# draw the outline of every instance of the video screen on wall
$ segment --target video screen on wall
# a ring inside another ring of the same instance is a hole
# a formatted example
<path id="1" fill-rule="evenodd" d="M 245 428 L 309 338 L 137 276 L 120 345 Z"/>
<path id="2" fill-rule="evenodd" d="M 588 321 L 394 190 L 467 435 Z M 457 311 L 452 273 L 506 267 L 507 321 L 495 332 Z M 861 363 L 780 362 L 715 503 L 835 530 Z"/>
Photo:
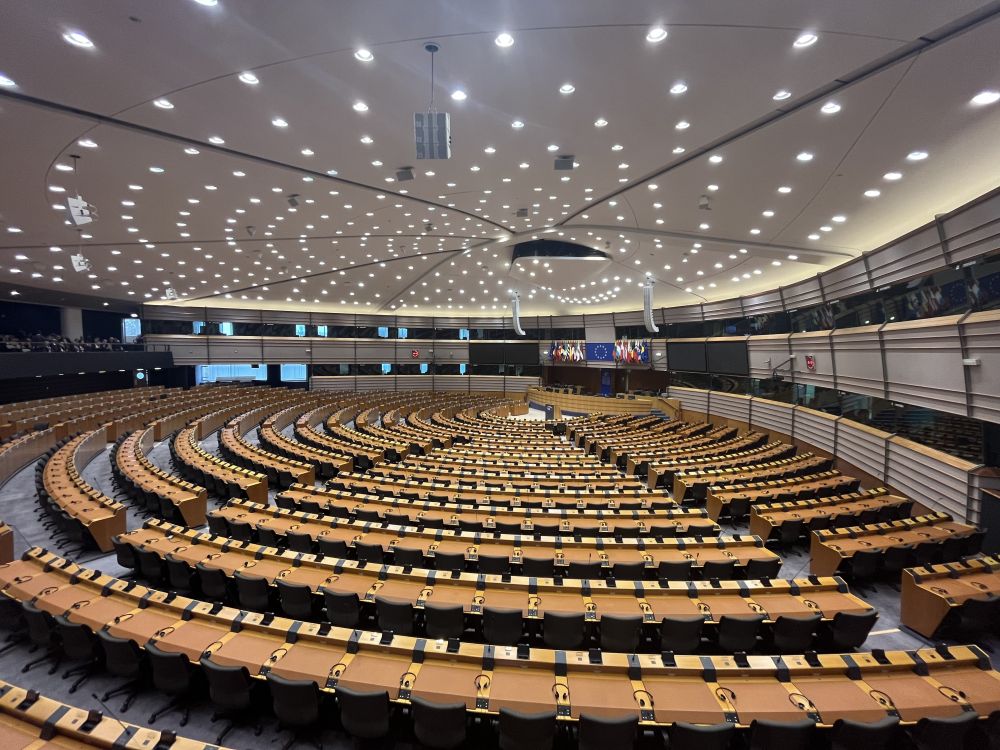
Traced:
<path id="1" fill-rule="evenodd" d="M 706 350 L 704 342 L 673 342 L 667 341 L 667 368 L 674 371 L 697 372 L 707 372 Z"/>
<path id="2" fill-rule="evenodd" d="M 708 372 L 715 374 L 742 375 L 749 375 L 747 342 L 743 341 L 711 342 L 710 340 L 707 344 L 707 360 Z"/>
<path id="3" fill-rule="evenodd" d="M 469 345 L 469 356 L 471 364 L 518 364 L 535 365 L 539 364 L 539 349 L 537 343 L 492 343 L 486 342 L 480 343 L 476 342 Z"/>

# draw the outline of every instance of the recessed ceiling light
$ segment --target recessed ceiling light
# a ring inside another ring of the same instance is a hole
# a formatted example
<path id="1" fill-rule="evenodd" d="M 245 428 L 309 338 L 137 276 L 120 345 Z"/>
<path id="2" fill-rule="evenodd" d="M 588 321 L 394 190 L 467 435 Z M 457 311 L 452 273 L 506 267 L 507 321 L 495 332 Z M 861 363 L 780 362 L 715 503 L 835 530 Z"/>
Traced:
<path id="1" fill-rule="evenodd" d="M 684 130 L 690 127 L 690 123 L 684 120 L 680 120 L 675 126 L 675 129 L 680 130 Z"/>
<path id="2" fill-rule="evenodd" d="M 722 163 L 723 159 L 722 155 L 718 154 L 714 154 L 709 157 L 710 163 L 715 164 Z"/>
<path id="3" fill-rule="evenodd" d="M 138 184 L 130 184 L 129 183 L 128 188 L 133 191 L 139 191 L 143 190 L 143 186 Z"/>
<path id="4" fill-rule="evenodd" d="M 519 164 L 519 168 L 524 169 L 528 169 L 530 166 L 530 164 L 526 162 L 523 162 Z"/>
<path id="5" fill-rule="evenodd" d="M 864 192 L 864 197 L 875 198 L 880 196 L 880 191 L 876 189 L 869 189 Z"/>
<path id="6" fill-rule="evenodd" d="M 192 147 L 188 147 L 184 149 L 184 153 L 188 154 L 189 155 L 197 155 L 201 152 L 197 149 Z"/>
<path id="7" fill-rule="evenodd" d="M 547 147 L 547 151 L 552 152 L 556 152 L 559 148 L 560 147 L 556 144 L 549 144 Z"/>
<path id="8" fill-rule="evenodd" d="M 163 167 L 157 166 L 150 166 L 149 169 L 150 172 L 155 174 L 159 174 L 164 172 L 165 171 Z"/>
<path id="9" fill-rule="evenodd" d="M 797 160 L 801 162 L 808 162 L 812 160 L 814 156 L 811 152 L 800 152 L 796 157 Z"/>
<path id="10" fill-rule="evenodd" d="M 673 148 L 672 153 L 677 154 L 681 154 L 685 152 L 685 148 L 678 146 L 678 147 Z"/>
<path id="11" fill-rule="evenodd" d="M 707 186 L 707 190 L 714 192 L 719 190 L 719 186 L 716 184 L 710 184 Z"/>
<path id="12" fill-rule="evenodd" d="M 360 113 L 367 112 L 369 109 L 368 105 L 362 101 L 357 101 L 353 103 L 352 107 L 355 111 Z"/>
<path id="13" fill-rule="evenodd" d="M 816 233 L 815 233 L 808 235 L 808 239 L 814 241 L 818 240 L 820 239 L 820 235 Z"/>
<path id="14" fill-rule="evenodd" d="M 564 95 L 572 94 L 575 90 L 575 86 L 571 83 L 568 82 L 561 85 L 559 89 L 559 92 Z"/>
<path id="15" fill-rule="evenodd" d="M 684 93 L 688 90 L 688 86 L 684 82 L 680 81 L 674 84 L 670 89 L 670 93 L 675 95 L 679 95 Z"/>
<path id="16" fill-rule="evenodd" d="M 775 212 L 769 209 L 767 210 L 762 211 L 762 216 L 769 218 L 773 217 Z"/>
<path id="17" fill-rule="evenodd" d="M 791 254 L 787 256 L 788 260 L 793 261 L 794 261 L 798 260 L 798 256 L 794 254 Z"/>
<path id="18" fill-rule="evenodd" d="M 665 40 L 668 36 L 668 32 L 663 26 L 655 26 L 650 28 L 646 35 L 646 40 L 653 43 L 657 43 Z"/>
<path id="19" fill-rule="evenodd" d="M 910 152 L 907 156 L 907 160 L 915 162 L 924 160 L 928 158 L 928 152 L 919 150 Z"/>
<path id="20" fill-rule="evenodd" d="M 467 95 L 465 91 L 460 89 L 457 89 L 451 93 L 451 98 L 455 101 L 461 102 L 467 100 Z"/>
<path id="21" fill-rule="evenodd" d="M 617 152 L 623 150 L 623 145 L 619 144 L 614 144 L 611 146 L 611 150 Z"/>
<path id="22" fill-rule="evenodd" d="M 81 32 L 73 30 L 63 33 L 62 37 L 65 41 L 75 46 L 82 48 L 93 48 L 94 46 L 93 42 L 85 35 Z"/>
<path id="23" fill-rule="evenodd" d="M 244 71 L 238 75 L 239 80 L 249 85 L 255 85 L 259 83 L 258 77 L 252 72 L 248 71 Z"/>
<path id="24" fill-rule="evenodd" d="M 708 230 L 711 226 L 707 223 L 702 222 L 698 227 L 702 230 Z"/>
<path id="25" fill-rule="evenodd" d="M 846 222 L 846 216 L 842 215 L 836 215 L 831 218 L 832 222 L 838 223 L 842 223 Z"/>
<path id="26" fill-rule="evenodd" d="M 972 97 L 971 103 L 978 106 L 993 104 L 1000 100 L 1000 91 L 992 90 L 985 90 Z"/>
<path id="27" fill-rule="evenodd" d="M 825 103 L 821 108 L 821 112 L 825 114 L 835 114 L 841 110 L 841 105 L 835 102 L 831 101 Z"/>
<path id="28" fill-rule="evenodd" d="M 154 106 L 158 107 L 158 108 L 167 110 L 175 108 L 172 102 L 165 98 L 158 98 L 153 101 Z"/>
<path id="29" fill-rule="evenodd" d="M 891 171 L 884 174 L 883 177 L 886 180 L 891 181 L 895 181 L 900 180 L 903 176 L 901 172 L 895 171 Z"/>
<path id="30" fill-rule="evenodd" d="M 362 144 L 369 145 L 373 143 L 373 138 L 367 135 L 365 135 L 360 138 L 360 141 Z"/>
<path id="31" fill-rule="evenodd" d="M 523 121 L 519 120 L 515 120 L 511 123 L 511 127 L 515 129 L 522 129 L 525 125 Z"/>
<path id="32" fill-rule="evenodd" d="M 493 154 L 496 152 L 496 148 L 492 146 L 488 146 L 484 148 L 484 153 L 489 154 Z"/>
<path id="33" fill-rule="evenodd" d="M 805 32 L 798 37 L 793 44 L 795 48 L 803 48 L 811 46 L 818 40 L 818 36 L 816 34 L 809 32 Z"/>
<path id="34" fill-rule="evenodd" d="M 772 99 L 778 101 L 782 101 L 787 99 L 791 97 L 791 92 L 785 89 L 780 89 L 773 95 Z"/>
<path id="35" fill-rule="evenodd" d="M 15 81 L 4 74 L 0 74 L 0 87 L 15 87 L 16 85 Z"/>
<path id="36" fill-rule="evenodd" d="M 209 142 L 216 145 L 221 145 L 225 143 L 224 139 L 218 136 L 209 136 Z"/>
<path id="37" fill-rule="evenodd" d="M 20 233 L 23 231 L 19 227 L 13 226 L 7 226 L 7 232 L 12 233 Z M 16 259 L 23 260 L 27 258 L 23 256 L 20 256 Z"/>
<path id="38" fill-rule="evenodd" d="M 280 128 L 284 128 L 288 127 L 288 122 L 281 117 L 274 117 L 271 122 L 274 127 Z"/>
<path id="39" fill-rule="evenodd" d="M 742 254 L 747 254 L 748 252 L 749 251 L 745 248 L 739 248 L 739 253 Z"/>
<path id="40" fill-rule="evenodd" d="M 218 0 L 193 0 L 199 4 L 208 7 L 212 7 L 217 6 Z"/>
<path id="41" fill-rule="evenodd" d="M 365 48 L 358 48 L 354 53 L 354 57 L 358 60 L 364 62 L 369 62 L 373 61 L 374 57 L 373 53 L 369 50 Z"/>
<path id="42" fill-rule="evenodd" d="M 504 32 L 498 35 L 494 40 L 494 42 L 498 47 L 505 48 L 511 47 L 514 43 L 514 39 L 511 34 Z"/>
<path id="43" fill-rule="evenodd" d="M 793 189 L 789 186 L 781 186 L 778 188 L 778 192 L 782 194 L 787 194 L 791 192 L 792 190 Z"/>
<path id="44" fill-rule="evenodd" d="M 608 126 L 608 121 L 604 118 L 598 118 L 594 123 L 594 127 L 601 128 Z"/>
<path id="45" fill-rule="evenodd" d="M 93 149 L 98 147 L 98 144 L 91 139 L 87 138 L 78 141 L 78 143 L 81 147 Z"/>

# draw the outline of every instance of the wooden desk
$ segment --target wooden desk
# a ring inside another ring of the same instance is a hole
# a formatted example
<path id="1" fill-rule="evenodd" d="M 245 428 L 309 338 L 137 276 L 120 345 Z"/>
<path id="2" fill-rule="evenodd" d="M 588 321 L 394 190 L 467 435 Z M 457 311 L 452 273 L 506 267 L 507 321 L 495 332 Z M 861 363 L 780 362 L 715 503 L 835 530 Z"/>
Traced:
<path id="1" fill-rule="evenodd" d="M 13 529 L 5 523 L 0 520 L 0 564 L 10 562 L 14 559 L 14 540 Z"/>
<path id="2" fill-rule="evenodd" d="M 687 494 L 696 499 L 705 499 L 708 491 L 711 487 L 722 484 L 746 484 L 763 481 L 785 478 L 827 470 L 832 464 L 832 459 L 806 453 L 798 456 L 781 459 L 756 465 L 736 466 L 723 470 L 678 472 L 674 475 L 673 496 L 676 501 L 681 501 Z"/>
<path id="3" fill-rule="evenodd" d="M 187 656 L 194 664 L 205 654 L 221 665 L 246 666 L 251 675 L 262 680 L 265 671 L 291 679 L 313 680 L 323 691 L 335 692 L 341 684 L 355 689 L 387 691 L 391 700 L 406 704 L 412 696 L 464 704 L 473 714 L 490 715 L 505 707 L 525 711 L 555 711 L 561 722 L 573 722 L 583 713 L 601 716 L 635 716 L 651 727 L 679 721 L 706 723 L 727 721 L 746 727 L 755 719 L 791 721 L 812 712 L 824 727 L 841 718 L 871 722 L 887 716 L 887 710 L 896 710 L 905 725 L 927 716 L 954 717 L 969 709 L 983 716 L 1000 708 L 1000 674 L 991 669 L 987 655 L 975 646 L 866 654 L 774 657 L 750 656 L 741 664 L 736 657 L 605 653 L 595 665 L 585 652 L 530 649 L 527 659 L 519 659 L 515 648 L 462 643 L 450 654 L 447 642 L 339 628 L 240 611 L 153 590 L 89 570 L 35 548 L 26 558 L 0 567 L 0 592 L 17 601 L 32 600 L 41 609 L 98 630 Z M 737 713 L 727 695 L 738 694 Z M 788 695 L 803 695 L 804 701 L 791 702 Z"/>
<path id="4" fill-rule="evenodd" d="M 717 486 L 709 486 L 706 495 L 706 509 L 710 517 L 717 519 L 721 517 L 733 500 L 746 498 L 751 502 L 751 511 L 756 504 L 769 505 L 785 498 L 812 497 L 823 497 L 855 491 L 861 484 L 856 478 L 842 475 L 834 471 L 789 478 L 781 481 L 745 484 L 745 490 L 739 485 L 726 485 L 724 489 Z"/>
<path id="5" fill-rule="evenodd" d="M 952 521 L 949 514 L 934 513 L 887 523 L 874 524 L 843 529 L 815 531 L 811 532 L 810 569 L 815 575 L 833 575 L 841 568 L 842 564 L 860 550 L 883 551 L 891 547 L 917 544 L 929 541 L 939 541 L 953 536 L 960 537 L 968 536 L 975 531 L 974 527 Z"/>
<path id="6" fill-rule="evenodd" d="M 867 511 L 876 511 L 886 508 L 898 509 L 910 506 L 912 502 L 904 497 L 888 494 L 887 488 L 877 488 L 866 492 L 767 505 L 755 505 L 751 507 L 750 526 L 751 533 L 760 536 L 766 540 L 778 534 L 781 526 L 787 522 L 801 520 L 806 524 L 815 518 L 831 518 L 839 516 L 855 516 Z"/>
<path id="7" fill-rule="evenodd" d="M 270 508 L 243 501 L 232 501 L 229 505 L 210 514 L 267 528 L 282 536 L 290 530 L 309 534 L 315 539 L 324 538 L 342 540 L 351 548 L 357 542 L 380 545 L 386 551 L 399 547 L 419 549 L 429 558 L 436 552 L 463 553 L 468 561 L 476 561 L 480 555 L 506 555 L 512 563 L 521 563 L 524 557 L 548 557 L 558 565 L 579 562 L 600 561 L 603 568 L 618 562 L 643 562 L 654 569 L 660 560 L 693 560 L 696 569 L 709 560 L 736 560 L 738 565 L 744 565 L 750 560 L 768 560 L 777 558 L 776 553 L 765 548 L 759 538 L 748 536 L 721 537 L 709 539 L 639 539 L 605 540 L 598 537 L 585 538 L 499 534 L 464 533 L 451 530 L 421 530 L 411 527 L 331 519 L 311 514 Z"/>
<path id="8" fill-rule="evenodd" d="M 114 462 L 126 485 L 131 485 L 132 490 L 155 495 L 173 506 L 188 526 L 199 527 L 204 525 L 207 506 L 207 490 L 203 487 L 192 484 L 161 470 L 150 462 L 147 455 L 153 446 L 154 429 L 149 427 L 134 431 L 122 441 L 113 455 Z"/>
<path id="9" fill-rule="evenodd" d="M 952 562 L 926 567 L 911 568 L 903 570 L 901 597 L 901 623 L 927 638 L 933 638 L 950 611 L 959 607 L 968 599 L 1000 594 L 1000 560 L 996 557 L 986 557 L 958 562 Z"/>

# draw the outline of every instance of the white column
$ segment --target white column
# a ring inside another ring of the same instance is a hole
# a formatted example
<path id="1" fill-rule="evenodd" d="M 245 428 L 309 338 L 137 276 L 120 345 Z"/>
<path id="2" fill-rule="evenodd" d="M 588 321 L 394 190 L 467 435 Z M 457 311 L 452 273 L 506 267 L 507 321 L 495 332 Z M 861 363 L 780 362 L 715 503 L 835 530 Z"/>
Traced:
<path id="1" fill-rule="evenodd" d="M 73 340 L 83 337 L 82 318 L 82 312 L 80 308 L 60 307 L 61 330 L 61 334 L 68 339 Z"/>

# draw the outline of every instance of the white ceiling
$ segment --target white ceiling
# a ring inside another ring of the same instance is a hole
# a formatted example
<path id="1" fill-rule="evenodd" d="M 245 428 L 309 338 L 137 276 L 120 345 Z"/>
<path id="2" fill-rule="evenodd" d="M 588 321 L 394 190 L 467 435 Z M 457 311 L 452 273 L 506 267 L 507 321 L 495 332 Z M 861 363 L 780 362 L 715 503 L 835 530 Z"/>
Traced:
<path id="1" fill-rule="evenodd" d="M 159 302 L 169 286 L 185 297 L 178 303 L 422 314 L 504 314 L 510 289 L 520 290 L 524 315 L 631 310 L 641 306 L 640 284 L 648 271 L 656 280 L 655 304 L 667 306 L 753 294 L 797 281 L 870 250 L 1000 184 L 1000 103 L 977 106 L 969 100 L 983 90 L 1000 90 L 1000 17 L 825 96 L 815 93 L 973 11 L 997 9 L 998 3 L 920 0 L 743 2 L 562 0 L 481 2 L 219 0 L 213 7 L 194 0 L 107 0 L 88 2 L 5 3 L 0 33 L 0 72 L 17 84 L 0 90 L 44 101 L 0 97 L 0 280 L 22 284 L 22 300 L 35 286 L 140 302 Z M 429 39 L 437 43 L 435 105 L 452 116 L 453 153 L 450 161 L 415 161 L 411 115 L 429 106 Z M 607 250 L 608 262 L 509 263 L 511 241 L 546 232 Z M 66 225 L 54 186 L 80 192 L 101 214 L 81 238 Z M 80 243 L 94 270 L 74 273 L 69 259 Z M 573 154 L 579 166 L 569 174 L 552 169 L 557 154 Z M 71 29 L 84 33 L 95 46 L 81 50 L 62 39 Z M 788 113 L 751 132 L 731 137 L 779 108 Z M 412 182 L 386 181 L 404 164 L 416 169 Z M 81 156 L 77 172 L 56 171 L 72 154 Z M 661 43 L 645 39 L 656 24 L 670 32 Z M 817 35 L 815 44 L 800 48 L 793 43 L 805 31 Z M 501 31 L 513 35 L 512 47 L 493 44 Z M 375 60 L 361 63 L 353 53 L 364 46 Z M 260 82 L 250 86 L 237 76 L 251 70 Z M 295 193 L 301 204 L 292 212 L 285 196 Z M 698 209 L 701 195 L 709 195 L 711 211 Z M 219 149 L 206 142 L 214 134 L 226 140 Z M 792 92 L 783 102 L 771 98 L 781 88 Z M 907 161 L 913 151 L 928 152 L 925 160 Z M 820 109 L 830 101 L 841 107 L 831 115 Z M 97 121 L 67 107 L 113 119 Z"/>

